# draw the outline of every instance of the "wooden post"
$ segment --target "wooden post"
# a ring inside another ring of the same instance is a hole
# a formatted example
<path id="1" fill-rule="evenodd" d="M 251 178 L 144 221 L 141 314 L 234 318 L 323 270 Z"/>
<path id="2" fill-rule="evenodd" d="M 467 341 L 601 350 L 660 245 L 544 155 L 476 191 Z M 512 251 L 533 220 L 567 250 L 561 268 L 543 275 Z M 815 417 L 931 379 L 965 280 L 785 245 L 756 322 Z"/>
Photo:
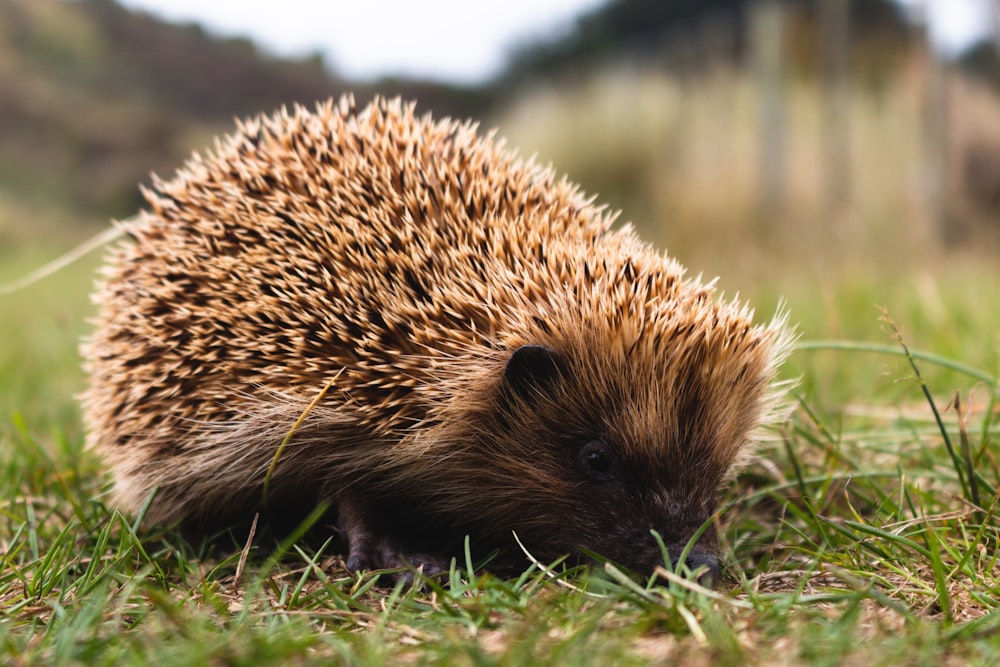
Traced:
<path id="1" fill-rule="evenodd" d="M 850 200 L 850 153 L 849 62 L 850 45 L 849 24 L 849 0 L 824 0 L 821 4 L 821 20 L 823 63 L 823 93 L 824 192 L 828 224 L 837 224 Z"/>
<path id="2" fill-rule="evenodd" d="M 928 11 L 926 5 L 917 7 L 923 10 L 921 40 L 925 54 L 927 71 L 925 93 L 925 126 L 924 189 L 932 234 L 938 241 L 946 244 L 952 241 L 954 230 L 950 229 L 948 223 L 947 193 L 949 181 L 948 145 L 949 141 L 949 88 L 947 67 L 937 52 L 931 40 Z"/>
<path id="3" fill-rule="evenodd" d="M 992 24 L 992 39 L 994 46 L 1000 56 L 1000 0 L 991 0 L 990 5 Z"/>
<path id="4" fill-rule="evenodd" d="M 785 198 L 785 120 L 783 92 L 784 68 L 784 8 L 781 0 L 758 0 L 752 5 L 750 19 L 751 46 L 758 90 L 760 122 L 759 131 L 759 202 L 761 214 L 767 226 L 771 226 L 783 207 Z"/>

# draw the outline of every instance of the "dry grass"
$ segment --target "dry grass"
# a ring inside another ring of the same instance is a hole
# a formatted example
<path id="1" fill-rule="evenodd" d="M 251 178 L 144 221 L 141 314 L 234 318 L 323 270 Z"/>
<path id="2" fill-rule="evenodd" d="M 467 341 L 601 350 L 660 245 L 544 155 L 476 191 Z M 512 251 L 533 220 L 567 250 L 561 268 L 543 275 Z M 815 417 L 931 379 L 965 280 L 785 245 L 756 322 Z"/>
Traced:
<path id="1" fill-rule="evenodd" d="M 848 106 L 849 199 L 840 207 L 829 203 L 823 90 L 814 80 L 788 81 L 783 102 L 784 148 L 760 143 L 761 99 L 757 85 L 744 73 L 722 68 L 695 82 L 685 82 L 648 69 L 611 69 L 586 80 L 529 92 L 492 120 L 515 146 L 528 147 L 613 206 L 624 209 L 623 219 L 634 221 L 644 236 L 692 265 L 739 278 L 761 275 L 770 280 L 775 260 L 789 264 L 790 272 L 825 270 L 835 274 L 860 270 L 909 271 L 940 255 L 934 173 L 947 166 L 945 198 L 953 199 L 965 190 L 960 167 L 969 145 L 995 142 L 1000 126 L 1000 100 L 987 90 L 955 75 L 950 81 L 948 145 L 944 156 L 928 135 L 928 118 L 937 104 L 928 98 L 930 72 L 916 64 L 882 89 L 852 89 Z M 782 163 L 784 200 L 772 210 L 763 210 L 760 193 L 763 158 Z M 952 226 L 963 213 L 954 205 L 945 212 Z"/>

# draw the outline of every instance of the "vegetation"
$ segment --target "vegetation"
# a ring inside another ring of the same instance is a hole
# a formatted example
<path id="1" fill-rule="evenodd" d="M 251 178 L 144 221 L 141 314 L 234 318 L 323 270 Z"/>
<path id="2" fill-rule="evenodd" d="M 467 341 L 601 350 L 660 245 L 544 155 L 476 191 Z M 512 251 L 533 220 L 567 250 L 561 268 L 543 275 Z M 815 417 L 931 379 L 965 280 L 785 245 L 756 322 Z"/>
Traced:
<path id="1" fill-rule="evenodd" d="M 81 216 L 129 216 L 142 202 L 135 184 L 148 181 L 150 171 L 168 174 L 195 148 L 209 144 L 212 136 L 231 127 L 234 117 L 243 117 L 297 102 L 310 103 L 352 90 L 361 100 L 375 93 L 372 84 L 350 85 L 328 71 L 319 56 L 297 61 L 270 59 L 246 39 L 217 40 L 195 25 L 174 26 L 127 10 L 111 0 L 0 0 L 0 87 L 4 92 L 0 108 L 0 198 L 22 201 L 33 207 L 62 206 Z M 406 94 L 449 113 L 469 114 L 476 91 L 454 91 L 446 85 L 415 82 L 383 82 L 377 89 L 384 94 Z"/>
<path id="2" fill-rule="evenodd" d="M 499 580 L 458 562 L 446 588 L 432 582 L 426 591 L 387 588 L 373 577 L 350 577 L 328 543 L 296 542 L 277 545 L 259 538 L 248 546 L 248 560 L 187 543 L 169 530 L 136 530 L 137 517 L 120 515 L 102 502 L 106 482 L 99 462 L 81 448 L 82 438 L 73 396 L 81 381 L 74 350 L 87 308 L 85 296 L 96 260 L 90 259 L 22 292 L 0 298 L 4 337 L 0 355 L 0 659 L 9 664 L 241 664 L 327 660 L 340 664 L 640 664 L 688 661 L 694 664 L 905 664 L 994 663 L 1000 656 L 1000 582 L 997 562 L 998 410 L 996 310 L 1000 282 L 981 267 L 938 264 L 942 312 L 905 281 L 836 286 L 813 308 L 791 305 L 807 336 L 787 372 L 801 376 L 798 410 L 726 493 L 727 582 L 713 592 L 675 578 L 635 583 L 612 568 L 587 574 L 531 566 L 518 580 Z M 872 306 L 887 303 L 896 322 L 920 334 L 902 333 L 903 343 L 918 338 L 927 351 L 960 351 L 954 360 L 905 355 L 893 323 Z M 3 281 L 39 264 L 43 255 L 3 259 Z M 843 323 L 867 334 L 848 344 L 818 344 L 815 339 L 837 336 Z"/>
<path id="3" fill-rule="evenodd" d="M 850 196 L 846 206 L 831 205 L 823 193 L 823 91 L 807 79 L 787 82 L 785 204 L 770 212 L 758 202 L 757 85 L 737 68 L 717 68 L 694 81 L 644 67 L 609 68 L 519 93 L 487 119 L 526 154 L 534 151 L 637 222 L 642 234 L 698 272 L 719 276 L 725 293 L 742 292 L 765 318 L 784 302 L 803 336 L 784 373 L 798 380 L 795 413 L 765 443 L 725 494 L 726 581 L 713 592 L 666 572 L 654 582 L 635 582 L 611 567 L 582 572 L 534 563 L 519 579 L 500 580 L 457 561 L 446 583 L 394 590 L 376 577 L 350 577 L 330 543 L 291 539 L 278 544 L 260 535 L 232 553 L 185 541 L 172 531 L 142 528 L 104 503 L 107 482 L 98 459 L 85 450 L 74 394 L 83 386 L 75 346 L 87 329 L 88 291 L 100 257 L 91 256 L 24 290 L 0 296 L 0 662 L 7 664 L 243 664 L 275 663 L 394 664 L 996 664 L 1000 658 L 1000 577 L 997 504 L 1000 486 L 1000 263 L 996 262 L 989 169 L 972 170 L 985 181 L 973 189 L 955 183 L 942 212 L 929 206 L 922 176 L 933 157 L 924 124 L 925 74 L 919 62 L 881 87 L 852 87 L 849 100 Z M 91 206 L 73 192 L 101 188 L 101 170 L 59 177 L 55 153 L 31 156 L 23 174 L 15 173 L 19 137 L 0 126 L 0 236 L 0 286 L 31 271 L 105 225 L 103 204 Z M 39 97 L 5 97 L 0 113 L 28 100 L 54 114 L 35 127 L 56 152 L 84 140 L 110 107 L 69 76 L 62 87 L 4 69 L 9 51 L 0 52 L 0 86 L 20 86 Z M 1000 142 L 1000 104 L 989 91 L 959 80 L 946 162 L 967 164 L 970 147 Z M 49 47 L 81 50 L 69 60 L 82 68 L 103 31 L 82 18 Z M 34 0 L 12 6 L 62 21 L 60 11 L 118 10 L 102 0 L 65 4 Z M 203 145 L 216 120 L 195 115 L 196 122 L 165 141 L 182 153 Z M 126 142 L 144 124 L 145 101 L 115 117 L 123 132 L 99 135 Z M 56 115 L 55 93 L 69 95 L 80 115 L 77 131 Z M 937 226 L 958 223 L 976 243 L 945 246 Z M 18 189 L 48 164 L 56 172 L 30 197 Z M 0 50 L 11 47 L 11 32 L 0 22 Z"/>
<path id="4" fill-rule="evenodd" d="M 733 64 L 745 60 L 749 46 L 748 27 L 754 8 L 754 0 L 609 0 L 576 18 L 571 29 L 558 38 L 541 38 L 521 44 L 515 51 L 503 77 L 506 82 L 514 83 L 525 77 L 554 76 L 620 58 L 642 56 L 650 60 L 665 56 L 681 69 L 702 69 L 721 60 Z M 891 0 L 847 0 L 847 12 L 856 69 L 870 75 L 872 70 L 894 66 L 892 55 L 903 48 L 911 31 L 904 18 L 902 8 Z M 795 54 L 791 59 L 797 69 L 816 72 L 822 59 L 818 51 L 822 0 L 783 0 L 783 10 L 791 16 L 794 27 L 788 37 Z M 692 59 L 699 51 L 708 52 L 709 60 Z"/>

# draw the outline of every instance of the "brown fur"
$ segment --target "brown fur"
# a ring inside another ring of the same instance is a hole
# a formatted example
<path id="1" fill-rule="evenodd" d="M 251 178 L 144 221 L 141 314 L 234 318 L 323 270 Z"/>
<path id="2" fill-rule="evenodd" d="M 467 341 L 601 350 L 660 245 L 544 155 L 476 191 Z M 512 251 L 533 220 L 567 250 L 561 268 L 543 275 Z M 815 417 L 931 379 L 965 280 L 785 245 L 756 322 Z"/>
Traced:
<path id="1" fill-rule="evenodd" d="M 270 482 L 270 501 L 330 501 L 337 507 L 355 568 L 394 565 L 402 558 L 431 565 L 468 533 L 475 548 L 508 547 L 512 530 L 538 558 L 592 550 L 644 572 L 663 560 L 649 530 L 659 530 L 673 555 L 714 511 L 716 490 L 738 461 L 753 430 L 772 419 L 780 402 L 773 374 L 790 341 L 782 319 L 755 326 L 745 305 L 716 300 L 711 286 L 684 277 L 681 266 L 641 243 L 629 228 L 611 231 L 612 218 L 570 184 L 530 161 L 519 160 L 470 125 L 415 117 L 412 106 L 381 100 L 358 112 L 348 100 L 251 120 L 204 157 L 194 156 L 176 176 L 145 193 L 151 209 L 126 229 L 133 242 L 116 248 L 104 272 L 95 331 L 83 350 L 91 381 L 83 401 L 90 446 L 105 456 L 114 473 L 116 502 L 135 511 L 155 488 L 159 492 L 146 520 L 159 523 L 221 519 L 262 506 L 263 482 L 281 441 L 326 382 L 337 378 L 281 454 Z"/>

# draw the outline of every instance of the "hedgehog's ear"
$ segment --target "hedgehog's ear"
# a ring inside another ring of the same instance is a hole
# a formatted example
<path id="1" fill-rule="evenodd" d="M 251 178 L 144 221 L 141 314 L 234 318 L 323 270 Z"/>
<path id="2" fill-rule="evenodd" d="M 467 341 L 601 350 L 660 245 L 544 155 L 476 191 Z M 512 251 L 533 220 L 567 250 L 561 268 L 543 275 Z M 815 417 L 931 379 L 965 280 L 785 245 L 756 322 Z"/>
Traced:
<path id="1" fill-rule="evenodd" d="M 558 354 L 550 348 L 540 345 L 525 345 L 515 349 L 511 355 L 504 369 L 504 381 L 507 388 L 513 393 L 522 397 L 526 397 L 531 393 L 551 383 L 560 373 L 560 362 Z"/>

